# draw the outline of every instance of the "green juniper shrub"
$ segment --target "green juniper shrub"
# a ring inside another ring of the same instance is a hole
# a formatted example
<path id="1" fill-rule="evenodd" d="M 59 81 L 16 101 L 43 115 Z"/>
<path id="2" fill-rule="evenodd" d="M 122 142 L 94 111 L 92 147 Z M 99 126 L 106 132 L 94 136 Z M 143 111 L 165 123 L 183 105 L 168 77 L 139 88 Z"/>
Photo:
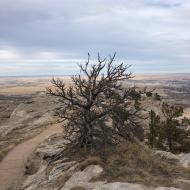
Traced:
<path id="1" fill-rule="evenodd" d="M 188 152 L 190 151 L 189 144 L 190 146 L 189 132 L 185 130 L 182 124 L 183 122 L 184 124 L 184 120 L 181 121 L 179 118 L 183 113 L 183 108 L 179 106 L 170 105 L 166 103 L 162 103 L 162 109 L 163 119 L 161 122 L 160 116 L 156 115 L 155 111 L 150 111 L 150 120 L 149 127 L 148 142 L 151 147 L 155 147 L 160 149 L 169 151 L 175 153 L 184 152 Z"/>
<path id="2" fill-rule="evenodd" d="M 160 116 L 156 115 L 156 114 L 152 109 L 149 113 L 150 121 L 149 125 L 149 129 L 148 140 L 149 144 L 152 148 L 156 146 L 157 145 L 158 137 L 158 133 L 159 135 L 158 131 L 160 123 Z"/>

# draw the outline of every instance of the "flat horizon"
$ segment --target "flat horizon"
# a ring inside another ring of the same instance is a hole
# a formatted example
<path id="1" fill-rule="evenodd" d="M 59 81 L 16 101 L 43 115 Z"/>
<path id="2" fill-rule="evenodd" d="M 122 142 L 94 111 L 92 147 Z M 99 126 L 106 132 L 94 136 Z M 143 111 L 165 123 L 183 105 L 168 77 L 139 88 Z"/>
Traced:
<path id="1" fill-rule="evenodd" d="M 50 75 L 52 74 L 40 75 L 35 74 L 29 75 L 9 75 L 1 76 L 0 74 L 0 78 L 4 78 L 15 77 L 19 77 L 17 78 L 22 77 L 60 77 L 58 76 L 63 77 L 68 77 L 79 74 L 77 73 L 75 74 L 58 74 L 52 75 L 54 74 Z M 132 73 L 136 76 L 152 76 L 156 75 L 157 76 L 172 75 L 190 75 L 190 72 L 186 72 L 188 73 L 136 73 L 138 74 Z"/>

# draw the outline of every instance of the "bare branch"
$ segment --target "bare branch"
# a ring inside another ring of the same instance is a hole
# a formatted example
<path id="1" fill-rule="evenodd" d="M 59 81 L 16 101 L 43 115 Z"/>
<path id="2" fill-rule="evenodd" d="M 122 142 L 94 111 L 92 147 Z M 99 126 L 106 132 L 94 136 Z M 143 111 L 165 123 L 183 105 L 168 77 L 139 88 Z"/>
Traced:
<path id="1" fill-rule="evenodd" d="M 135 135 L 135 128 L 139 127 L 136 121 L 140 108 L 139 103 L 141 96 L 147 90 L 137 90 L 137 88 L 126 88 L 125 90 L 119 82 L 122 81 L 131 79 L 133 77 L 131 72 L 127 72 L 131 65 L 125 65 L 124 63 L 118 64 L 114 64 L 116 53 L 109 57 L 109 61 L 106 61 L 106 58 L 101 59 L 101 58 L 98 52 L 98 57 L 97 64 L 90 65 L 90 55 L 88 52 L 88 57 L 85 65 L 79 65 L 81 73 L 72 77 L 72 84 L 66 87 L 65 83 L 59 79 L 52 79 L 52 83 L 53 87 L 47 89 L 47 94 L 53 96 L 58 97 L 58 101 L 62 103 L 61 107 L 59 111 L 59 115 L 66 123 L 63 124 L 64 132 L 64 137 L 66 140 L 66 146 L 70 149 L 83 148 L 87 151 L 92 151 L 104 147 L 102 144 L 114 144 L 118 142 L 122 139 L 128 139 Z"/>

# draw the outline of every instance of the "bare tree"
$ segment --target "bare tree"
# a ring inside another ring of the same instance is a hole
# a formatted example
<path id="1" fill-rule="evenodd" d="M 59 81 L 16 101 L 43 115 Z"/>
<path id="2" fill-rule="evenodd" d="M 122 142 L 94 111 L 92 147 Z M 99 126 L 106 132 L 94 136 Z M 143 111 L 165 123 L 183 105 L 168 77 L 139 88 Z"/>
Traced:
<path id="1" fill-rule="evenodd" d="M 86 151 L 100 150 L 105 149 L 107 145 L 112 145 L 127 139 L 132 139 L 136 136 L 142 139 L 143 131 L 138 125 L 136 119 L 140 108 L 139 99 L 140 101 L 142 91 L 138 91 L 135 87 L 124 88 L 122 84 L 123 80 L 128 80 L 133 77 L 131 72 L 127 72 L 130 65 L 118 64 L 119 65 L 114 64 L 116 53 L 107 60 L 106 58 L 102 59 L 98 56 L 98 64 L 90 64 L 90 56 L 88 53 L 88 59 L 85 65 L 79 65 L 80 69 L 80 74 L 72 77 L 72 84 L 66 87 L 66 85 L 61 79 L 52 79 L 52 83 L 54 87 L 47 88 L 47 94 L 57 97 L 58 102 L 62 102 L 58 112 L 59 116 L 63 119 L 64 137 L 66 141 L 66 147 L 75 150 L 82 148 Z"/>

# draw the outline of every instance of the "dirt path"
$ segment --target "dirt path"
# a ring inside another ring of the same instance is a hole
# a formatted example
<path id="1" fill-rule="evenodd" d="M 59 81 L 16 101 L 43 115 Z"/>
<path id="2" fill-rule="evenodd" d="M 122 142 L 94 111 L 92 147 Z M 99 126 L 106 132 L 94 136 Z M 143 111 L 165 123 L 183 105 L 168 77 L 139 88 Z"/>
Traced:
<path id="1" fill-rule="evenodd" d="M 56 134 L 54 133 L 59 133 L 63 130 L 58 125 L 54 125 L 52 126 L 33 138 L 24 142 L 20 144 L 10 151 L 0 163 L 0 190 L 8 190 L 11 186 L 16 187 L 12 189 L 16 189 L 17 183 L 18 185 L 23 176 L 25 167 L 25 164 L 28 158 L 38 145 L 51 135 Z"/>

